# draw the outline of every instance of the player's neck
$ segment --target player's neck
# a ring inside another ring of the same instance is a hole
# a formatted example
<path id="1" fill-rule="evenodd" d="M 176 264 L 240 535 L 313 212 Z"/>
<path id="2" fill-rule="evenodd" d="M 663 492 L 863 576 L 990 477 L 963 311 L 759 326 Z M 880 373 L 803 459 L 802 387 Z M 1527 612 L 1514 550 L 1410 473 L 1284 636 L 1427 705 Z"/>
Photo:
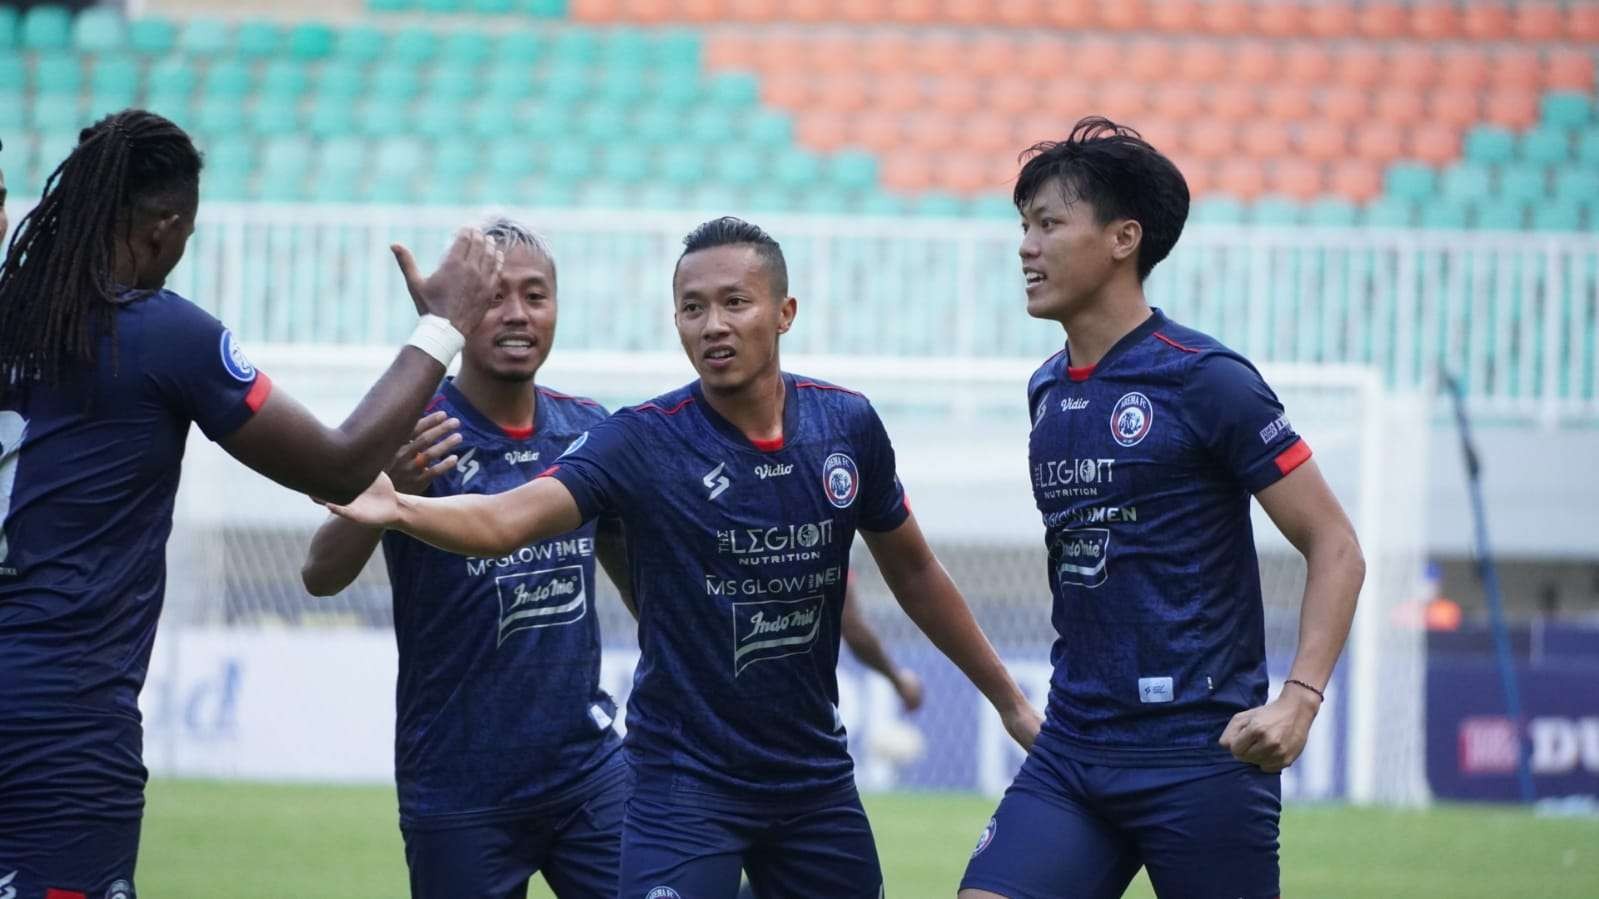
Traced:
<path id="1" fill-rule="evenodd" d="M 1097 365 L 1121 339 L 1144 323 L 1152 313 L 1139 284 L 1109 285 L 1101 295 L 1061 321 L 1066 332 L 1071 366 L 1080 368 Z"/>
<path id="2" fill-rule="evenodd" d="M 769 370 L 734 391 L 713 391 L 701 383 L 701 388 L 707 402 L 714 411 L 753 442 L 778 440 L 784 437 L 783 426 L 786 391 L 780 368 L 774 364 Z"/>
<path id="3" fill-rule="evenodd" d="M 503 428 L 515 430 L 531 428 L 534 423 L 537 393 L 533 379 L 523 382 L 499 380 L 464 366 L 454 380 L 454 385 L 478 413 Z"/>

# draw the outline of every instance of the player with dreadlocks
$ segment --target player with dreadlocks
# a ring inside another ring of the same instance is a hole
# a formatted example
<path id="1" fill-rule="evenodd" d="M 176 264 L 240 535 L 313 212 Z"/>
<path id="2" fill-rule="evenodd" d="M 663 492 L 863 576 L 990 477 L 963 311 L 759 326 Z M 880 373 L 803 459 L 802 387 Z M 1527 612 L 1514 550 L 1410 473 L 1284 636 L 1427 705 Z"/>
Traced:
<path id="1" fill-rule="evenodd" d="M 460 233 L 438 271 L 424 279 L 403 247 L 394 247 L 418 310 L 427 312 L 410 341 L 344 424 L 326 428 L 248 362 L 229 331 L 203 310 L 162 287 L 194 228 L 202 159 L 186 133 L 168 120 L 145 111 L 125 109 L 82 131 L 77 146 L 50 176 L 39 204 L 22 220 L 0 272 L 0 680 L 0 894 L 18 899 L 52 896 L 132 896 L 145 779 L 138 695 L 144 680 L 164 591 L 164 555 L 185 441 L 191 422 L 242 462 L 285 486 L 321 497 L 356 497 L 405 440 L 451 361 L 494 297 L 500 254 L 478 231 Z"/>

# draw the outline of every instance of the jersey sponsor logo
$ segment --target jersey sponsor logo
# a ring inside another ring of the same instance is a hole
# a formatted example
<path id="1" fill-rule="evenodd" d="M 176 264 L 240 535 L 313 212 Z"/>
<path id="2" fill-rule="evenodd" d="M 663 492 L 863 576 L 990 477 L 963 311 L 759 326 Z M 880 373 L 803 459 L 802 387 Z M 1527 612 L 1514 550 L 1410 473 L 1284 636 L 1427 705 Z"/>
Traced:
<path id="1" fill-rule="evenodd" d="M 824 460 L 823 469 L 823 477 L 824 489 L 831 504 L 838 508 L 848 508 L 856 497 L 859 487 L 859 474 L 855 463 L 851 457 L 843 453 L 833 453 Z"/>
<path id="2" fill-rule="evenodd" d="M 520 630 L 571 624 L 583 618 L 586 613 L 586 589 L 581 565 L 563 567 L 497 577 L 495 583 L 501 610 L 497 645 L 502 644 L 509 635 Z"/>
<path id="3" fill-rule="evenodd" d="M 457 461 L 455 469 L 461 476 L 460 482 L 463 487 L 473 479 L 480 470 L 481 464 L 474 458 L 478 448 L 472 447 L 462 454 Z"/>
<path id="4" fill-rule="evenodd" d="M 712 596 L 738 596 L 791 595 L 796 593 L 821 591 L 839 585 L 843 580 L 843 566 L 833 566 L 820 571 L 814 571 L 801 575 L 765 578 L 720 578 L 708 575 L 705 579 L 706 594 Z"/>
<path id="5" fill-rule="evenodd" d="M 780 477 L 788 475 L 792 473 L 794 468 L 793 464 L 762 464 L 754 469 L 754 473 L 762 480 L 774 477 Z"/>
<path id="6" fill-rule="evenodd" d="M 105 895 L 105 899 L 135 899 L 135 893 L 131 882 L 125 879 L 118 879 L 111 884 Z"/>
<path id="7" fill-rule="evenodd" d="M 1119 445 L 1130 448 L 1141 442 L 1150 431 L 1153 420 L 1153 406 L 1144 394 L 1137 392 L 1129 392 L 1121 397 L 1114 406 L 1110 421 L 1113 437 Z"/>
<path id="8" fill-rule="evenodd" d="M 14 576 L 17 570 L 5 565 L 9 549 L 3 523 L 9 514 L 20 455 L 21 446 L 26 436 L 28 422 L 17 411 L 0 411 L 0 576 Z"/>
<path id="9" fill-rule="evenodd" d="M 1054 535 L 1049 547 L 1049 555 L 1059 584 L 1094 588 L 1104 583 L 1107 578 L 1107 562 L 1110 530 L 1101 528 L 1065 529 Z"/>
<path id="10" fill-rule="evenodd" d="M 713 501 L 729 488 L 731 480 L 724 474 L 725 462 L 719 464 L 702 478 L 702 484 L 710 491 L 707 499 Z"/>
<path id="11" fill-rule="evenodd" d="M 220 352 L 222 363 L 229 374 L 237 380 L 248 383 L 253 380 L 256 374 L 256 370 L 245 355 L 230 330 L 225 329 L 222 333 L 220 340 Z"/>
<path id="12" fill-rule="evenodd" d="M 766 528 L 717 529 L 718 553 L 736 556 L 740 565 L 754 565 L 816 560 L 821 558 L 821 549 L 833 545 L 834 521 L 830 518 L 818 522 L 782 525 Z"/>
<path id="13" fill-rule="evenodd" d="M 1060 409 L 1062 412 L 1077 411 L 1087 409 L 1091 402 L 1085 398 L 1077 397 L 1071 397 L 1060 400 Z"/>
<path id="14" fill-rule="evenodd" d="M 471 557 L 466 558 L 467 576 L 480 576 L 495 568 L 506 568 L 533 563 L 560 560 L 573 556 L 588 557 L 593 554 L 593 539 L 588 537 L 574 537 L 546 541 L 523 547 L 505 556 L 487 559 Z"/>
<path id="15" fill-rule="evenodd" d="M 578 450 L 584 446 L 589 437 L 589 432 L 585 431 L 569 444 L 557 458 L 563 458 L 572 453 Z"/>
<path id="16" fill-rule="evenodd" d="M 0 877 L 0 899 L 16 899 L 17 895 L 16 889 L 12 884 L 19 872 L 14 870 Z"/>
<path id="17" fill-rule="evenodd" d="M 1262 443 L 1268 445 L 1278 436 L 1291 430 L 1291 426 L 1286 414 L 1282 414 L 1258 432 Z"/>
<path id="18" fill-rule="evenodd" d="M 675 889 L 665 886 L 657 886 L 645 894 L 645 899 L 682 899 L 681 895 Z"/>
<path id="19" fill-rule="evenodd" d="M 1033 466 L 1033 486 L 1047 498 L 1054 498 L 1062 496 L 1095 496 L 1100 492 L 1097 488 L 1086 485 L 1113 484 L 1115 460 L 1110 458 L 1062 458 L 1042 461 Z"/>
<path id="20" fill-rule="evenodd" d="M 980 835 L 976 845 L 971 854 L 972 859 L 976 857 L 991 845 L 997 832 L 997 820 L 991 817 Z"/>
<path id="21" fill-rule="evenodd" d="M 1046 527 L 1053 527 L 1063 525 L 1072 525 L 1129 522 L 1135 522 L 1139 519 L 1137 506 L 1091 506 L 1078 507 L 1047 513 L 1042 517 Z"/>
<path id="22" fill-rule="evenodd" d="M 1168 703 L 1174 700 L 1173 679 L 1168 677 L 1142 677 L 1138 679 L 1138 695 L 1141 703 Z"/>
<path id="23" fill-rule="evenodd" d="M 732 603 L 734 623 L 734 650 L 733 659 L 736 677 L 751 664 L 809 652 L 815 643 L 821 627 L 824 599 L 820 594 L 792 600 L 769 600 Z"/>
<path id="24" fill-rule="evenodd" d="M 528 450 L 512 450 L 504 453 L 503 457 L 506 463 L 513 465 L 529 462 L 535 462 L 539 460 L 540 456 L 539 452 Z"/>

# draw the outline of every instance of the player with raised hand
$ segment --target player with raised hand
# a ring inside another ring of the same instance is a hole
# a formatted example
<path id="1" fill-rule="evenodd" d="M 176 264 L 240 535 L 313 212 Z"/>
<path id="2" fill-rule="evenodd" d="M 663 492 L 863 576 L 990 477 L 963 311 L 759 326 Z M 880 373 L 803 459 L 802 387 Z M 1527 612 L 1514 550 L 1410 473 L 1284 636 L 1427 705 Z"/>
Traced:
<path id="1" fill-rule="evenodd" d="M 855 789 L 836 701 L 840 614 L 853 535 L 860 530 L 890 588 L 911 618 L 989 699 L 1016 740 L 1029 746 L 1040 722 L 973 619 L 962 597 L 925 542 L 896 477 L 893 450 L 873 407 L 858 393 L 780 370 L 778 349 L 797 312 L 780 247 L 764 231 L 735 218 L 705 222 L 688 236 L 674 275 L 675 324 L 699 380 L 597 424 L 532 484 L 498 495 L 432 498 L 398 495 L 383 476 L 357 501 L 334 511 L 367 524 L 398 529 L 452 552 L 489 557 L 571 529 L 608 511 L 623 518 L 642 652 L 629 705 L 627 745 L 637 781 L 624 824 L 620 897 L 732 899 L 744 866 L 761 897 L 879 897 L 883 884 L 876 849 Z"/>
<path id="2" fill-rule="evenodd" d="M 1146 303 L 1143 279 L 1174 247 L 1187 215 L 1190 194 L 1179 170 L 1134 132 L 1099 117 L 1080 121 L 1065 141 L 1035 145 L 1013 192 L 1024 226 L 1020 249 L 1029 315 L 1061 323 L 1067 345 L 1036 372 L 1028 386 L 1032 486 L 1044 522 L 1055 630 L 1054 669 L 1044 729 L 978 843 L 962 884 L 961 899 L 1093 899 L 1119 896 L 1142 865 L 1160 897 L 1277 897 L 1281 770 L 1298 758 L 1348 632 L 1365 569 L 1355 532 L 1274 394 L 1247 360 L 1205 335 L 1180 326 Z M 1283 693 L 1268 703 L 1262 599 L 1250 518 L 1252 494 L 1308 563 L 1298 649 Z"/>
<path id="3" fill-rule="evenodd" d="M 437 272 L 424 280 L 407 264 L 414 298 L 431 314 L 344 424 L 326 428 L 248 362 L 227 328 L 187 300 L 162 288 L 195 226 L 201 158 L 185 131 L 158 115 L 127 109 L 83 130 L 76 148 L 50 177 L 39 204 L 22 220 L 0 271 L 0 731 L 0 875 L 19 899 L 59 895 L 132 895 L 145 781 L 138 703 L 164 594 L 165 551 L 186 437 L 192 422 L 243 462 L 286 486 L 323 497 L 353 497 L 376 475 L 408 433 L 462 342 L 458 330 L 473 330 L 494 295 L 499 256 L 479 233 L 462 232 Z"/>
<path id="4" fill-rule="evenodd" d="M 353 582 L 381 540 L 392 587 L 399 658 L 395 763 L 401 823 L 413 897 L 504 899 L 525 896 L 529 878 L 539 871 L 560 899 L 611 899 L 616 895 L 623 808 L 630 786 L 620 739 L 612 726 L 616 705 L 599 686 L 600 636 L 594 602 L 596 557 L 626 595 L 625 562 L 615 520 L 594 523 L 487 558 L 452 555 L 402 534 L 331 517 L 314 536 L 302 574 L 310 593 L 329 596 Z M 466 343 L 459 375 L 444 382 L 411 442 L 402 447 L 387 470 L 397 489 L 421 496 L 490 495 L 523 486 L 607 413 L 597 403 L 534 385 L 554 342 L 558 311 L 556 265 L 545 240 L 515 222 L 499 218 L 483 229 L 506 252 L 499 297 Z"/>

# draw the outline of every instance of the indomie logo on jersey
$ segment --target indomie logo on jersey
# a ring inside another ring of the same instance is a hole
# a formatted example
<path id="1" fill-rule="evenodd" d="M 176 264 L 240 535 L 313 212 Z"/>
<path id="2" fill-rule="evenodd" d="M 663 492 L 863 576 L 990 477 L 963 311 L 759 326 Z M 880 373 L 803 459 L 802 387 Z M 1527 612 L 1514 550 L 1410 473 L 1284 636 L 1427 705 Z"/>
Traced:
<path id="1" fill-rule="evenodd" d="M 826 458 L 823 465 L 823 474 L 824 490 L 831 504 L 838 508 L 847 508 L 852 504 L 858 492 L 859 484 L 859 475 L 858 470 L 852 458 L 844 453 L 833 453 Z"/>
<path id="2" fill-rule="evenodd" d="M 1146 396 L 1138 392 L 1131 392 L 1122 396 L 1114 406 L 1111 417 L 1111 428 L 1115 441 L 1123 447 L 1131 447 L 1140 443 L 1149 432 L 1153 422 L 1153 407 Z"/>
<path id="3" fill-rule="evenodd" d="M 1110 530 L 1101 528 L 1066 529 L 1054 536 L 1049 547 L 1049 556 L 1059 584 L 1083 586 L 1092 588 L 1103 584 L 1107 577 L 1107 562 Z"/>
<path id="4" fill-rule="evenodd" d="M 814 644 L 821 627 L 824 598 L 817 595 L 795 600 L 773 600 L 733 603 L 732 608 L 734 622 L 734 664 L 736 677 L 752 663 L 809 652 Z"/>
<path id="5" fill-rule="evenodd" d="M 582 619 L 586 613 L 586 592 L 582 566 L 563 567 L 497 577 L 495 581 L 500 607 L 498 643 L 503 643 L 508 635 L 522 629 L 566 625 Z"/>

